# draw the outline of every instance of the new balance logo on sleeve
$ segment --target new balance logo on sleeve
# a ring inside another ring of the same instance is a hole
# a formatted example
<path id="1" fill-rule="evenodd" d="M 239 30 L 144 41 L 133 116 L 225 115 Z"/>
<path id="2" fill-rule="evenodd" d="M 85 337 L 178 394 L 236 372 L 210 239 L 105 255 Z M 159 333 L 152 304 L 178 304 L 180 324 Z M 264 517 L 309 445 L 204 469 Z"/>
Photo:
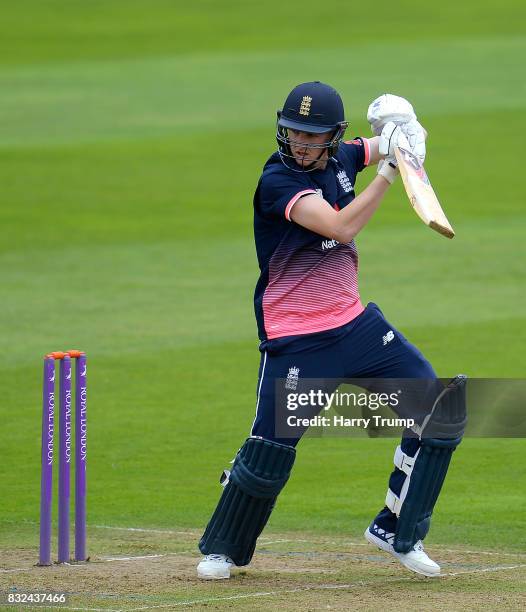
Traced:
<path id="1" fill-rule="evenodd" d="M 383 343 L 384 347 L 386 345 L 394 339 L 394 332 L 391 330 L 389 330 L 383 337 Z"/>

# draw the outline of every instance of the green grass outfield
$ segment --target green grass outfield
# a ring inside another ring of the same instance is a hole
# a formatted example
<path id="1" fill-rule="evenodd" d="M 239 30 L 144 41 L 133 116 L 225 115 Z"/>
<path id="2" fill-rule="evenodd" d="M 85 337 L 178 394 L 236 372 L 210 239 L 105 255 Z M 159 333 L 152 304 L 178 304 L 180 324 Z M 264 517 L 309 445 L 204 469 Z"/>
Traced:
<path id="1" fill-rule="evenodd" d="M 0 22 L 0 191 L 1 338 L 0 549 L 18 546 L 37 550 L 42 356 L 50 350 L 79 347 L 89 354 L 89 524 L 159 528 L 203 528 L 220 493 L 216 479 L 243 440 L 252 422 L 259 352 L 251 299 L 258 272 L 252 238 L 252 194 L 263 163 L 274 148 L 274 114 L 290 88 L 303 80 L 319 79 L 333 84 L 344 96 L 353 135 L 369 134 L 365 116 L 368 103 L 385 90 L 410 98 L 429 133 L 427 171 L 458 235 L 451 243 L 423 226 L 411 210 L 400 182 L 392 189 L 373 221 L 358 238 L 362 298 L 379 303 L 390 321 L 423 351 L 443 377 L 462 371 L 472 376 L 524 377 L 526 336 L 525 282 L 524 137 L 526 118 L 524 3 L 518 1 L 423 4 L 377 2 L 355 13 L 350 2 L 263 3 L 253 2 L 36 2 L 6 3 Z M 394 440 L 308 440 L 302 443 L 293 476 L 271 520 L 270 530 L 322 532 L 357 538 L 382 503 L 392 459 Z M 435 543 L 518 550 L 524 543 L 525 440 L 466 439 L 456 454 L 429 540 Z M 374 176 L 370 169 L 359 178 L 358 191 Z"/>

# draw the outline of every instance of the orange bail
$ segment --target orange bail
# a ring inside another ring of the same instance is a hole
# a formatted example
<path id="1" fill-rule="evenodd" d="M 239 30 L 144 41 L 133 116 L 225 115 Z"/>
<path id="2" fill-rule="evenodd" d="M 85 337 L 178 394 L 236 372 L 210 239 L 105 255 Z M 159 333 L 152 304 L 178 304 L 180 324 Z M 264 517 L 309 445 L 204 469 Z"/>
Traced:
<path id="1" fill-rule="evenodd" d="M 64 351 L 59 351 L 51 352 L 45 355 L 45 358 L 51 358 L 60 360 L 67 356 L 71 358 L 78 358 L 86 354 L 84 351 L 76 350 L 72 350 Z"/>
<path id="2" fill-rule="evenodd" d="M 67 353 L 59 351 L 54 351 L 56 352 L 47 353 L 49 354 L 45 355 L 45 358 L 50 358 L 62 360 L 66 355 Z"/>

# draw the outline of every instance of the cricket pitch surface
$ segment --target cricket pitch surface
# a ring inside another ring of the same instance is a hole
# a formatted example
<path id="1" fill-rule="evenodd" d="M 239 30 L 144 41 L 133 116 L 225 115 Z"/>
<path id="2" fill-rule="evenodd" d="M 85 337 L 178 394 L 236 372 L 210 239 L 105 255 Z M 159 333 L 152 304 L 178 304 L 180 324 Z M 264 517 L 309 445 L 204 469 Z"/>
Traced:
<path id="1" fill-rule="evenodd" d="M 5 605 L 6 593 L 39 592 L 64 592 L 69 596 L 66 604 L 50 608 L 35 604 L 35 610 L 57 609 L 87 611 L 140 611 L 191 608 L 197 610 L 358 610 L 403 609 L 407 611 L 448 610 L 526 609 L 526 597 L 523 586 L 526 580 L 526 553 L 428 545 L 428 552 L 441 565 L 443 574 L 440 578 L 430 579 L 409 572 L 389 555 L 360 540 L 302 533 L 267 533 L 261 538 L 251 566 L 237 569 L 230 580 L 204 581 L 197 579 L 195 567 L 201 556 L 196 547 L 201 531 L 123 528 L 99 525 L 88 528 L 88 544 L 92 558 L 86 563 L 36 568 L 37 549 L 0 550 L 0 591 L 2 595 L 2 610 L 27 609 L 31 606 Z"/>

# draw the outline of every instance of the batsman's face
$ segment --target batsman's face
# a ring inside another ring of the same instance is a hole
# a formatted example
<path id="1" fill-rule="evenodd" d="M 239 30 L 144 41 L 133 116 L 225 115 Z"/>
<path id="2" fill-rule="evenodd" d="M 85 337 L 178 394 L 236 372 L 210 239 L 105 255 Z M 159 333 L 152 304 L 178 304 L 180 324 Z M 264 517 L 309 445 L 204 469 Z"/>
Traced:
<path id="1" fill-rule="evenodd" d="M 324 166 L 327 160 L 328 153 L 327 149 L 318 148 L 314 145 L 326 145 L 330 140 L 331 134 L 318 134 L 288 129 L 288 135 L 291 152 L 297 164 L 303 167 L 308 166 L 314 162 L 320 162 L 320 167 Z"/>

